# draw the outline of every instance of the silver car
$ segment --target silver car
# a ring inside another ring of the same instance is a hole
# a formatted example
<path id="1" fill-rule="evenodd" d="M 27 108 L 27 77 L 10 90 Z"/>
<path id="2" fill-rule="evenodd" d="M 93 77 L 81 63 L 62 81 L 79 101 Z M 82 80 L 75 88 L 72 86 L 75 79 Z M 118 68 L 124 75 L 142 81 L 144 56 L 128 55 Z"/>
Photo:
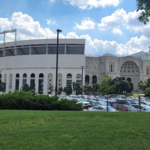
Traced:
<path id="1" fill-rule="evenodd" d="M 94 106 L 90 108 L 89 107 L 89 111 L 107 111 L 107 106 L 103 106 L 99 105 L 98 106 Z M 108 107 L 108 111 L 111 112 L 116 112 L 116 111 L 113 107 L 109 106 Z"/>

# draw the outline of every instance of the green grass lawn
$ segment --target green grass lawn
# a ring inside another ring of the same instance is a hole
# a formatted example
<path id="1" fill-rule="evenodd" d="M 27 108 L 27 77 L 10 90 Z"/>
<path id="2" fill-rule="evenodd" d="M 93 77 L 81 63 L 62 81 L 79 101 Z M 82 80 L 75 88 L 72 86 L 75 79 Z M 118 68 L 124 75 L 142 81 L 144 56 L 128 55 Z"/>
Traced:
<path id="1" fill-rule="evenodd" d="M 64 111 L 45 111 L 5 110 L 0 110 L 0 150 L 106 150 L 150 150 L 150 113 L 145 113 L 137 112 L 139 113 L 121 112 L 108 113 L 106 112 L 76 112 L 72 111 L 68 112 Z"/>

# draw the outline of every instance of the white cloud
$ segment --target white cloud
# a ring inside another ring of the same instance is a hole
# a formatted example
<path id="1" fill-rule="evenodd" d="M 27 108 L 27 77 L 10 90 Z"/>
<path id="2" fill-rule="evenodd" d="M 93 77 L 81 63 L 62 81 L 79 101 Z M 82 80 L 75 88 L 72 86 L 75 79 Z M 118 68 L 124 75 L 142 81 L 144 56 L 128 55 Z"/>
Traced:
<path id="1" fill-rule="evenodd" d="M 101 19 L 101 23 L 99 24 L 98 25 L 99 30 L 108 30 L 108 29 L 112 30 L 112 32 L 116 34 L 119 33 L 117 34 L 122 34 L 121 28 L 126 28 L 128 30 L 136 32 L 140 32 L 144 34 L 147 34 L 150 29 L 150 23 L 147 23 L 147 25 L 145 25 L 137 20 L 137 19 L 140 15 L 141 11 L 137 12 L 135 11 L 127 13 L 126 12 L 126 11 L 122 9 L 119 9 L 117 10 L 110 16 L 105 17 Z"/>
<path id="2" fill-rule="evenodd" d="M 119 29 L 114 28 L 112 32 L 115 34 L 122 34 L 122 31 Z"/>
<path id="3" fill-rule="evenodd" d="M 26 14 L 24 14 L 20 12 L 14 12 L 11 17 L 10 20 L 7 18 L 0 18 L 0 28 L 3 32 L 3 30 L 7 30 L 15 28 L 17 28 L 17 40 L 31 39 L 38 38 L 54 38 L 57 36 L 48 28 L 43 28 L 41 27 L 39 22 L 38 21 L 34 21 L 32 17 Z M 14 40 L 14 38 L 13 34 L 7 34 L 6 39 L 7 40 Z"/>
<path id="4" fill-rule="evenodd" d="M 144 51 L 148 51 L 149 44 L 150 42 L 150 38 L 145 37 L 147 36 L 142 35 L 140 38 L 136 37 L 131 38 L 128 42 L 124 44 L 120 44 L 115 41 L 105 41 L 97 39 L 92 40 L 92 39 L 88 34 L 79 36 L 74 32 L 69 32 L 66 37 L 69 38 L 77 38 L 86 39 L 86 55 L 102 55 L 108 52 L 114 55 L 121 56 L 129 55 L 135 53 L 136 53 L 143 50 Z"/>
<path id="5" fill-rule="evenodd" d="M 53 21 L 49 19 L 46 19 L 47 24 L 50 25 L 56 25 L 58 28 L 58 25 L 56 21 Z"/>
<path id="6" fill-rule="evenodd" d="M 120 1 L 121 0 L 63 0 L 64 3 L 67 4 L 69 3 L 71 5 L 76 6 L 81 9 L 89 9 L 103 7 L 110 6 L 114 6 L 114 7 L 119 5 Z M 58 0 L 50 0 L 50 2 L 54 2 Z"/>
<path id="7" fill-rule="evenodd" d="M 78 36 L 75 32 L 70 32 L 65 36 L 68 38 L 82 38 L 86 39 L 86 55 L 101 55 L 107 52 L 111 53 L 115 55 L 119 55 L 121 56 L 135 53 L 141 51 L 141 50 L 148 51 L 148 49 L 150 41 L 150 37 L 143 35 L 140 38 L 136 37 L 131 38 L 128 42 L 124 44 L 120 44 L 115 41 L 105 41 L 97 39 L 93 39 L 87 34 Z M 32 17 L 26 14 L 22 14 L 21 12 L 16 12 L 18 13 L 13 13 L 10 20 L 7 18 L 0 18 L 0 28 L 3 32 L 3 30 L 7 30 L 15 28 L 17 28 L 17 40 L 37 39 L 43 38 L 47 38 L 47 36 L 50 38 L 56 38 L 56 34 L 55 34 L 48 28 L 43 28 L 41 27 L 39 22 L 38 21 L 34 21 Z M 14 40 L 14 34 L 7 34 L 6 39 L 6 41 Z M 64 38 L 66 37 L 62 34 L 60 34 L 60 38 Z M 117 30 L 113 32 L 120 32 L 118 31 Z"/>
<path id="8" fill-rule="evenodd" d="M 80 30 L 84 30 L 93 29 L 95 28 L 95 24 L 89 17 L 87 20 L 83 20 L 81 23 L 81 24 L 80 26 L 77 22 L 75 28 Z"/>
<path id="9" fill-rule="evenodd" d="M 98 23 L 99 30 L 105 30 L 112 29 L 113 33 L 118 34 L 116 33 L 121 34 L 122 34 L 122 31 L 120 29 L 122 25 L 124 25 L 127 15 L 125 11 L 122 9 L 118 9 L 120 10 L 117 10 L 110 16 L 105 17 L 101 19 L 101 23 L 99 25 Z"/>

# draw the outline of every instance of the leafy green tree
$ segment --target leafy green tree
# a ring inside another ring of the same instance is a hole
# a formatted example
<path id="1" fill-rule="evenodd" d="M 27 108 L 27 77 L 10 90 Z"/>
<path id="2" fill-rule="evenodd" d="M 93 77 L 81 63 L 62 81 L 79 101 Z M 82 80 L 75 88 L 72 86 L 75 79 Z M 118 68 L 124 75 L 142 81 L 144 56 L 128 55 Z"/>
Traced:
<path id="1" fill-rule="evenodd" d="M 22 90 L 26 92 L 30 91 L 30 86 L 28 84 L 24 84 L 22 88 Z"/>
<path id="2" fill-rule="evenodd" d="M 30 90 L 33 90 L 31 91 L 35 90 L 35 83 L 33 81 L 30 86 Z"/>
<path id="3" fill-rule="evenodd" d="M 96 83 L 92 85 L 92 92 L 94 93 L 98 92 L 99 88 L 99 84 L 97 83 Z"/>
<path id="4" fill-rule="evenodd" d="M 66 95 L 72 94 L 72 88 L 70 84 L 69 86 L 64 88 L 64 93 L 65 91 Z"/>
<path id="5" fill-rule="evenodd" d="M 22 90 L 26 92 L 30 91 L 34 92 L 33 91 L 35 88 L 35 83 L 31 83 L 30 87 L 28 84 L 24 84 L 22 88 Z"/>
<path id="6" fill-rule="evenodd" d="M 133 88 L 133 83 L 129 82 L 129 90 L 128 88 L 127 92 L 130 93 L 133 91 L 134 87 Z"/>
<path id="7" fill-rule="evenodd" d="M 84 92 L 87 94 L 91 93 L 93 90 L 93 89 L 92 85 L 88 84 L 89 85 L 85 85 L 83 91 Z"/>
<path id="8" fill-rule="evenodd" d="M 112 85 L 116 83 L 117 83 L 116 88 L 115 86 L 114 92 L 118 94 L 125 92 L 126 92 L 126 95 L 128 91 L 130 94 L 133 90 L 133 83 L 126 81 L 124 77 L 118 77 L 114 78 L 114 79 L 110 81 L 110 85 Z"/>
<path id="9" fill-rule="evenodd" d="M 146 87 L 146 82 L 144 82 L 140 80 L 138 83 L 138 86 L 139 90 L 145 91 Z"/>
<path id="10" fill-rule="evenodd" d="M 109 92 L 112 92 L 115 88 L 117 84 L 117 83 L 112 84 L 114 85 L 110 85 L 110 83 L 111 77 L 107 75 L 102 75 L 101 80 L 101 84 L 97 84 L 99 85 L 99 91 L 101 91 L 103 93 L 107 95 L 107 113 L 108 111 L 108 96 Z"/>
<path id="11" fill-rule="evenodd" d="M 63 90 L 63 88 L 61 86 L 59 89 L 59 93 L 61 94 Z"/>
<path id="12" fill-rule="evenodd" d="M 82 85 L 79 83 L 77 83 L 73 82 L 73 91 L 75 91 L 77 93 L 82 93 Z"/>
<path id="13" fill-rule="evenodd" d="M 144 81 L 140 81 L 139 80 L 138 85 L 139 90 L 145 91 L 146 89 L 146 88 L 150 87 L 150 77 L 148 78 L 147 79 L 147 80 L 143 82 Z"/>
<path id="14" fill-rule="evenodd" d="M 5 82 L 1 82 L 0 85 L 0 91 L 5 92 L 6 90 L 6 83 Z"/>
<path id="15" fill-rule="evenodd" d="M 147 97 L 148 95 L 150 98 L 150 87 L 149 87 L 145 89 L 145 93 Z"/>
<path id="16" fill-rule="evenodd" d="M 137 11 L 142 10 L 143 10 L 139 18 L 138 19 L 139 21 L 145 23 L 143 24 L 147 24 L 149 22 L 149 18 L 148 18 L 150 15 L 150 0 L 137 0 Z"/>

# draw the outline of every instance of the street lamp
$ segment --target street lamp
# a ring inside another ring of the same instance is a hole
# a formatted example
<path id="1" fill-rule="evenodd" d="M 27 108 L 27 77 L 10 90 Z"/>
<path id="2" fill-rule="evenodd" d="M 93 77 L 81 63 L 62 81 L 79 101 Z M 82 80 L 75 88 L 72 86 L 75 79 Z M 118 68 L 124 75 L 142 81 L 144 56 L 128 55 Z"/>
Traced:
<path id="1" fill-rule="evenodd" d="M 63 30 L 57 29 L 57 49 L 56 62 L 56 85 L 55 92 L 55 96 L 57 96 L 57 83 L 58 69 L 58 52 L 59 38 L 59 32 L 63 32 L 61 31 Z"/>
<path id="2" fill-rule="evenodd" d="M 83 95 L 83 72 L 84 66 L 81 66 L 82 70 L 82 94 L 80 95 Z"/>

